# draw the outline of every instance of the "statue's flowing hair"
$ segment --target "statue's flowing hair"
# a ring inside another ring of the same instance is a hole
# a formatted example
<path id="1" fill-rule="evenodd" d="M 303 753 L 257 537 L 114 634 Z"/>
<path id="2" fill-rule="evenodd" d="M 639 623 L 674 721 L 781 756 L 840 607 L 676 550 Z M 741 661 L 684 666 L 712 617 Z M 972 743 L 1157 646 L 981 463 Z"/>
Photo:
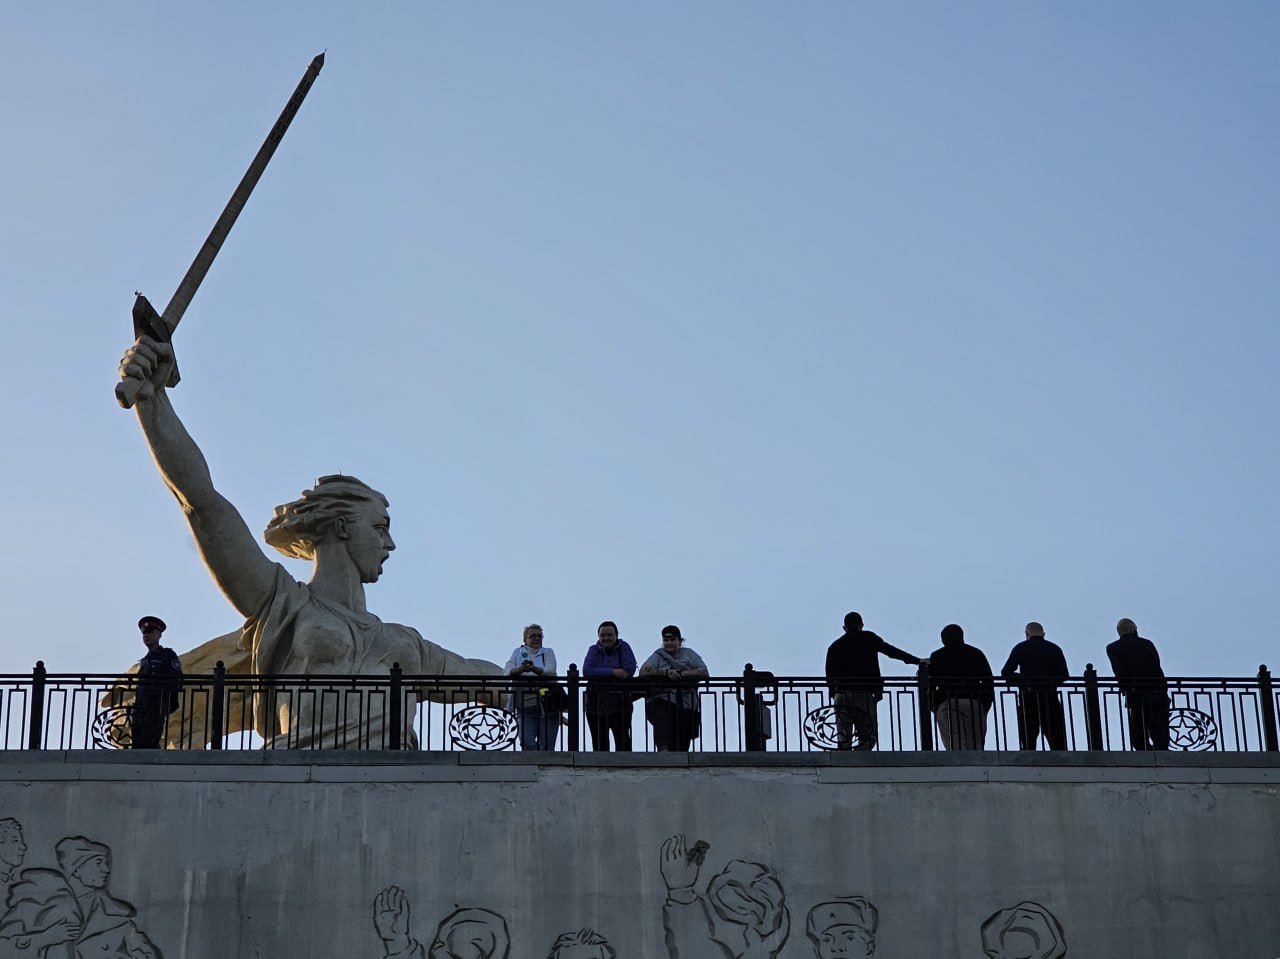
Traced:
<path id="1" fill-rule="evenodd" d="M 276 507 L 263 535 L 265 542 L 286 556 L 303 559 L 314 559 L 316 546 L 328 538 L 335 522 L 340 518 L 355 519 L 370 505 L 386 508 L 389 504 L 385 496 L 353 476 L 334 474 L 318 478 L 313 488 L 303 491 L 297 500 Z"/>

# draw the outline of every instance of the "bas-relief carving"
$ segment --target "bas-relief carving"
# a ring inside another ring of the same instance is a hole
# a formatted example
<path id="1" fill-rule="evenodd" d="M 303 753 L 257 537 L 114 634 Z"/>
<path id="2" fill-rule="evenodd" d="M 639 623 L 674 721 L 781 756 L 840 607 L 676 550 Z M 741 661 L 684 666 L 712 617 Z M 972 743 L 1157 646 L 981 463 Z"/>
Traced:
<path id="1" fill-rule="evenodd" d="M 76 959 L 107 955 L 137 959 L 163 959 L 162 951 L 144 933 L 134 906 L 110 894 L 111 849 L 83 836 L 66 836 L 54 845 L 53 864 L 24 869 L 29 850 L 20 821 L 0 818 L 0 881 L 5 905 L 0 917 L 0 957 Z M 733 859 L 698 892 L 700 874 L 711 846 L 701 839 L 690 846 L 680 833 L 662 842 L 659 865 L 667 893 L 661 917 L 667 953 L 673 959 L 777 959 L 788 939 L 791 919 L 782 883 L 771 866 Z M 409 901 L 402 889 L 391 885 L 375 896 L 372 919 L 382 946 L 382 959 L 510 959 L 511 939 L 507 919 L 493 910 L 476 907 L 453 908 L 438 924 L 428 947 L 413 936 Z M 1060 920 L 1040 902 L 1024 901 L 991 914 L 980 926 L 981 947 L 990 959 L 1064 959 L 1068 943 Z M 862 959 L 876 953 L 880 910 L 863 896 L 841 896 L 816 903 L 807 913 L 804 932 L 817 959 Z M 607 938 L 588 927 L 562 932 L 550 945 L 547 959 L 616 959 L 617 951 Z"/>
<path id="2" fill-rule="evenodd" d="M 383 946 L 383 959 L 509 959 L 510 937 L 506 919 L 489 909 L 472 907 L 458 908 L 441 920 L 429 949 L 412 936 L 409 901 L 400 887 L 389 886 L 374 897 L 373 924 Z M 551 945 L 548 959 L 616 959 L 616 951 L 604 937 L 588 927 L 560 934 Z"/>
<path id="3" fill-rule="evenodd" d="M 777 959 L 788 940 L 791 918 L 782 883 L 771 866 L 733 859 L 698 892 L 700 874 L 711 845 L 701 839 L 690 845 L 681 833 L 662 842 L 658 864 L 667 891 L 661 918 L 667 955 L 674 959 Z M 383 945 L 382 959 L 509 959 L 510 937 L 506 920 L 496 912 L 480 908 L 457 908 L 440 922 L 429 949 L 413 937 L 410 926 L 410 907 L 403 890 L 391 885 L 375 896 L 372 923 Z M 817 902 L 806 914 L 805 933 L 815 959 L 865 959 L 876 954 L 880 911 L 868 898 L 849 895 Z M 1063 959 L 1067 954 L 1067 942 L 1061 923 L 1048 908 L 1030 900 L 991 914 L 979 927 L 982 948 L 989 959 Z M 616 959 L 616 950 L 606 938 L 590 928 L 563 933 L 552 943 L 547 959 Z"/>
<path id="4" fill-rule="evenodd" d="M 54 845 L 54 866 L 21 869 L 28 850 L 20 823 L 13 819 L 0 820 L 0 879 L 5 885 L 4 910 L 0 917 L 0 955 L 17 959 L 87 959 L 104 955 L 132 959 L 164 959 L 161 951 L 141 930 L 135 907 L 111 895 L 108 888 L 111 870 L 111 848 L 82 836 L 66 836 Z"/>
<path id="5" fill-rule="evenodd" d="M 365 586 L 378 580 L 393 549 L 387 497 L 352 476 L 326 475 L 296 500 L 277 507 L 263 534 L 265 542 L 286 556 L 313 562 L 310 581 L 302 583 L 264 555 L 237 509 L 215 487 L 203 454 L 178 417 L 166 390 L 173 367 L 172 347 L 142 335 L 126 352 L 119 366 L 121 380 L 142 381 L 135 405 L 138 421 L 163 480 L 177 498 L 200 553 L 214 581 L 246 623 L 241 631 L 218 637 L 182 657 L 184 674 L 209 673 L 217 660 L 222 659 L 231 673 L 317 675 L 385 674 L 396 661 L 407 675 L 501 675 L 496 663 L 466 658 L 428 641 L 410 627 L 383 622 L 366 609 Z M 381 707 L 367 708 L 357 719 L 345 720 L 316 708 L 311 697 L 257 695 L 250 710 L 254 730 L 276 748 L 364 748 L 382 743 L 386 719 Z M 413 710 L 405 710 L 404 746 L 414 748 Z M 227 732 L 237 731 L 241 710 L 229 710 Z M 426 689 L 416 691 L 420 701 L 430 696 Z M 205 745 L 177 740 L 186 747 Z M 170 727 L 182 723 L 181 712 Z"/>
<path id="6" fill-rule="evenodd" d="M 687 849 L 685 835 L 677 834 L 664 841 L 660 853 L 660 871 L 668 891 L 662 917 L 667 950 L 672 959 L 691 959 L 713 954 L 731 959 L 774 959 L 786 942 L 790 929 L 790 918 L 782 886 L 770 866 L 733 859 L 707 883 L 705 894 L 697 891 L 699 876 L 709 845 L 702 841 Z"/>
<path id="7" fill-rule="evenodd" d="M 1025 901 L 993 914 L 981 926 L 981 937 L 985 954 L 992 959 L 1059 959 L 1067 955 L 1067 945 L 1062 926 L 1056 917 L 1045 907 L 1035 902 Z"/>

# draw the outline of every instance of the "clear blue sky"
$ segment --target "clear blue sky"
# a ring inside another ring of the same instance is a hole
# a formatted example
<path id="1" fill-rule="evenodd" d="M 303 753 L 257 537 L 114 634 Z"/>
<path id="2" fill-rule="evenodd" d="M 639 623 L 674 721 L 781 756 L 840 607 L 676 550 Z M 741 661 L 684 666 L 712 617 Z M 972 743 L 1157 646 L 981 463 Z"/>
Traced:
<path id="1" fill-rule="evenodd" d="M 718 675 L 752 663 L 784 674 L 816 674 L 847 609 L 895 644 L 925 654 L 953 620 L 999 665 L 1027 619 L 1041 620 L 1079 673 L 1130 615 L 1161 647 L 1169 674 L 1248 675 L 1277 656 L 1276 363 L 1280 265 L 1280 9 L 1273 4 L 576 3 L 7 4 L 1 36 L 0 275 L 8 342 L 1 597 L 10 633 L 0 670 L 109 671 L 138 658 L 137 616 L 159 613 L 180 651 L 238 624 L 205 572 L 132 420 L 111 397 L 135 288 L 163 306 L 312 55 L 327 48 L 326 67 L 175 338 L 184 379 L 173 398 L 225 491 L 255 529 L 320 474 L 349 471 L 388 494 L 398 549 L 369 596 L 370 609 L 465 654 L 503 661 L 528 621 L 542 622 L 561 662 L 580 661 L 600 619 L 614 619 L 639 654 L 653 650 L 662 624 L 676 622 Z"/>

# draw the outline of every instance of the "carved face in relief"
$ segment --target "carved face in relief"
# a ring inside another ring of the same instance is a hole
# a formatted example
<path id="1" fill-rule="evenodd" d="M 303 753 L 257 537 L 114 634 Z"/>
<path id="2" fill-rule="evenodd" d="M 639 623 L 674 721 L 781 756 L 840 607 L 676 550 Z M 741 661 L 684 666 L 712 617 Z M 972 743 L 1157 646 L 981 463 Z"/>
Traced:
<path id="1" fill-rule="evenodd" d="M 27 849 L 20 824 L 14 819 L 0 821 L 0 872 L 9 872 L 23 863 Z"/>
<path id="2" fill-rule="evenodd" d="M 430 952 L 430 959 L 488 959 L 494 955 L 494 938 L 491 932 L 480 923 L 460 923 L 445 933 L 445 939 L 435 941 Z"/>
<path id="3" fill-rule="evenodd" d="M 109 874 L 109 865 L 105 856 L 97 855 L 89 858 L 75 869 L 74 876 L 81 884 L 89 888 L 105 888 Z"/>
<path id="4" fill-rule="evenodd" d="M 372 583 L 377 581 L 381 574 L 383 566 L 391 551 L 396 548 L 389 531 L 390 521 L 386 508 L 369 502 L 356 516 L 340 518 L 336 524 L 340 534 L 345 539 L 348 554 L 354 563 L 363 583 Z"/>
<path id="5" fill-rule="evenodd" d="M 456 911 L 441 921 L 428 954 L 429 959 L 507 959 L 510 941 L 505 922 L 501 916 L 484 909 L 464 908 Z"/>
<path id="6" fill-rule="evenodd" d="M 860 927 L 848 925 L 837 925 L 829 928 L 818 935 L 816 942 L 818 959 L 860 959 L 873 955 L 875 947 L 874 938 Z"/>

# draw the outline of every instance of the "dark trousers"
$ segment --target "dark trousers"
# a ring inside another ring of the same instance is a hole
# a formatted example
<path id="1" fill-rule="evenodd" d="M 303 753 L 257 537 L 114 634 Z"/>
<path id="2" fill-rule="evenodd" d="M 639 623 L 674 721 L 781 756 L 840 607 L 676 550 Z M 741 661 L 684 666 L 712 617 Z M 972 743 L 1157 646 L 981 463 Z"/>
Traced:
<path id="1" fill-rule="evenodd" d="M 687 709 L 669 700 L 650 700 L 646 704 L 646 718 L 653 727 L 654 744 L 658 751 L 673 751 L 688 752 L 693 739 L 697 736 L 700 718 L 697 710 Z"/>
<path id="2" fill-rule="evenodd" d="M 1021 750 L 1036 750 L 1042 729 L 1050 750 L 1067 750 L 1067 741 L 1064 709 L 1056 690 L 1023 690 L 1018 697 L 1018 730 Z"/>
<path id="3" fill-rule="evenodd" d="M 158 709 L 139 709 L 135 707 L 131 715 L 131 735 L 132 749 L 160 749 L 164 732 L 166 715 Z"/>
<path id="4" fill-rule="evenodd" d="M 609 735 L 612 731 L 616 752 L 632 752 L 632 729 L 633 709 L 629 703 L 624 709 L 608 712 L 586 711 L 585 715 L 594 751 L 610 751 Z"/>
<path id="5" fill-rule="evenodd" d="M 1130 743 L 1134 751 L 1159 750 L 1168 750 L 1170 737 L 1169 732 L 1169 703 L 1166 694 L 1162 693 L 1129 694 L 1126 705 L 1128 711 Z"/>

